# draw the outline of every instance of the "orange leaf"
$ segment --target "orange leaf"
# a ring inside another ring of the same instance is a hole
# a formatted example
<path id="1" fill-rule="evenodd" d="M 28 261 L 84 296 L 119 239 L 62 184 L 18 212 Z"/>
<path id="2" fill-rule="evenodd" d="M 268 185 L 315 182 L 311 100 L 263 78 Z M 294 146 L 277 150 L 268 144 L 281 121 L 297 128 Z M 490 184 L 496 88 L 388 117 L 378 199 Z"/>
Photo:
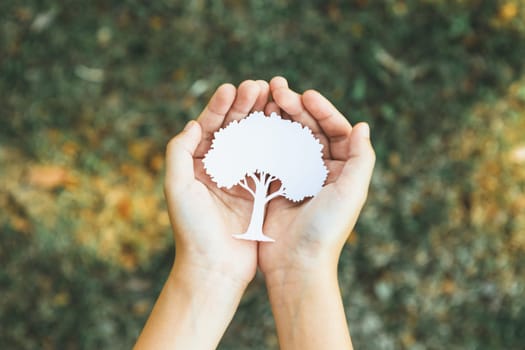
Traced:
<path id="1" fill-rule="evenodd" d="M 43 189 L 50 190 L 65 186 L 65 185 L 73 183 L 74 181 L 65 168 L 59 166 L 47 165 L 34 165 L 29 170 L 28 177 L 28 181 L 30 185 Z"/>
<path id="2" fill-rule="evenodd" d="M 132 208 L 130 199 L 128 196 L 124 196 L 126 197 L 121 198 L 119 202 L 117 204 L 117 211 L 122 218 L 125 219 L 129 219 L 131 214 L 131 210 Z"/>
<path id="3" fill-rule="evenodd" d="M 155 154 L 151 159 L 149 163 L 150 169 L 155 172 L 159 172 L 163 168 L 164 164 L 164 155 L 162 154 Z"/>

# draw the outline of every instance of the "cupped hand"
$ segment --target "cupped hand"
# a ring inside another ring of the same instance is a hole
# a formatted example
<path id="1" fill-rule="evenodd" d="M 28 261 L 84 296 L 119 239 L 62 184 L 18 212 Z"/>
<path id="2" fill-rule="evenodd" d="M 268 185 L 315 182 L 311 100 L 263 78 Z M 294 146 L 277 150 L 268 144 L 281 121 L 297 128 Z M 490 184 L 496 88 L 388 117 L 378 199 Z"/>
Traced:
<path id="1" fill-rule="evenodd" d="M 175 268 L 184 269 L 196 274 L 219 273 L 245 286 L 253 279 L 257 266 L 257 242 L 232 239 L 232 233 L 243 233 L 250 219 L 252 202 L 250 196 L 242 189 L 223 190 L 217 187 L 203 169 L 202 159 L 210 147 L 214 132 L 234 120 L 240 119 L 253 110 L 262 110 L 267 103 L 269 92 L 268 82 L 247 80 L 240 84 L 237 90 L 233 85 L 227 84 L 220 86 L 196 121 L 190 121 L 182 132 L 173 138 L 168 144 L 166 159 L 167 166 L 165 182 L 165 194 L 168 205 L 168 210 L 173 229 L 176 249 Z"/>
<path id="2" fill-rule="evenodd" d="M 270 83 L 270 90 L 274 101 L 267 104 L 265 113 L 278 112 L 284 117 L 308 126 L 323 145 L 323 157 L 329 173 L 326 183 L 318 195 L 298 203 L 290 202 L 281 196 L 269 202 L 263 232 L 275 239 L 275 243 L 260 243 L 258 251 L 258 264 L 268 281 L 268 276 L 277 273 L 288 277 L 295 273 L 309 273 L 313 271 L 335 271 L 341 250 L 355 224 L 366 199 L 375 159 L 375 154 L 370 142 L 369 127 L 365 122 L 352 127 L 345 117 L 325 98 L 318 92 L 310 90 L 301 95 L 289 89 L 287 81 L 281 77 L 275 77 Z"/>

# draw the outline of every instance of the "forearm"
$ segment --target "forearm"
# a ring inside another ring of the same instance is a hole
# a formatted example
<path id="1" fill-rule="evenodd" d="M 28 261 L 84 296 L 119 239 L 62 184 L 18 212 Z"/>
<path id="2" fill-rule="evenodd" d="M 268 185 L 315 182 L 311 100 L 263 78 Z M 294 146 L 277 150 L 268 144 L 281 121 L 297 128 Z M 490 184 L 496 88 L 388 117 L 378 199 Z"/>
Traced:
<path id="1" fill-rule="evenodd" d="M 273 311 L 281 349 L 301 349 L 305 350 L 314 349 L 352 349 L 351 341 L 337 279 L 337 272 L 319 269 L 315 272 L 304 273 L 288 272 L 277 272 L 267 277 L 268 292 Z"/>
<path id="2" fill-rule="evenodd" d="M 240 301 L 243 290 L 236 281 L 229 280 L 227 276 L 200 269 L 189 269 L 180 267 L 176 264 L 168 278 L 145 326 L 135 346 L 134 350 L 147 349 L 215 349 L 231 320 Z"/>

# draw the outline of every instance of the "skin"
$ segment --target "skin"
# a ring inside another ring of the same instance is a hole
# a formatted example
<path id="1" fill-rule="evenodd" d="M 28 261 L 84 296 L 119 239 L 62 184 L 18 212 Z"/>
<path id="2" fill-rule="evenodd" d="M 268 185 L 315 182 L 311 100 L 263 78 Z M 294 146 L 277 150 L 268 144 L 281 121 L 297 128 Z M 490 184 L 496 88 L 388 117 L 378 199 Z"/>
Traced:
<path id="1" fill-rule="evenodd" d="M 368 124 L 362 123 L 352 127 L 338 110 L 318 92 L 310 90 L 301 95 L 289 89 L 287 81 L 281 77 L 275 77 L 269 82 L 248 80 L 235 87 L 227 83 L 219 87 L 197 120 L 189 123 L 184 130 L 170 141 L 167 147 L 165 193 L 176 246 L 176 258 L 167 281 L 137 342 L 134 349 L 172 349 L 176 348 L 211 349 L 217 346 L 239 303 L 245 288 L 254 277 L 258 266 L 264 274 L 282 349 L 343 349 L 352 347 L 337 279 L 337 264 L 341 250 L 357 219 L 366 197 L 375 159 L 369 136 Z M 232 233 L 244 232 L 249 222 L 253 203 L 247 191 L 238 186 L 228 190 L 219 189 L 204 172 L 202 159 L 210 147 L 213 133 L 230 122 L 242 118 L 254 110 L 264 110 L 267 115 L 273 112 L 308 126 L 324 146 L 324 161 L 330 172 L 326 184 L 316 197 L 295 204 L 279 197 L 268 203 L 264 232 L 277 240 L 274 244 L 232 239 Z"/>
<path id="2" fill-rule="evenodd" d="M 352 348 L 337 279 L 337 265 L 341 251 L 352 229 L 365 202 L 375 160 L 375 155 L 370 142 L 368 125 L 362 123 L 353 127 L 334 106 L 318 92 L 310 89 L 301 95 L 290 90 L 284 77 L 275 77 L 270 83 L 271 93 L 277 105 L 269 108 L 280 108 L 278 112 L 309 127 L 324 146 L 324 161 L 330 172 L 326 184 L 316 197 L 297 204 L 278 197 L 269 204 L 264 230 L 269 236 L 277 238 L 274 244 L 259 244 L 258 264 L 264 274 L 278 332 L 281 349 L 343 349 Z"/>

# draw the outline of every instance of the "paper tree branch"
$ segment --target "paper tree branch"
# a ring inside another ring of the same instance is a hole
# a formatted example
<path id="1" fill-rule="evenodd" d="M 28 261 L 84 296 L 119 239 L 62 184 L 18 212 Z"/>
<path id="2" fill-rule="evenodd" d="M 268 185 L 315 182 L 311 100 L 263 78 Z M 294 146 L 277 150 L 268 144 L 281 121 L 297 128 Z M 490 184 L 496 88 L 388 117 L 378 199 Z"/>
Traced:
<path id="1" fill-rule="evenodd" d="M 315 196 L 321 189 L 327 176 L 328 172 L 322 158 L 322 146 L 310 130 L 299 123 L 283 119 L 273 112 L 269 117 L 260 112 L 254 112 L 243 119 L 230 123 L 227 127 L 216 132 L 210 149 L 203 160 L 205 170 L 219 188 L 230 188 L 236 184 L 248 192 L 254 199 L 251 219 L 247 231 L 242 234 L 234 234 L 235 238 L 270 242 L 275 241 L 262 232 L 266 204 L 273 199 L 280 196 L 292 201 L 300 201 L 307 197 Z M 268 193 L 271 184 L 276 181 L 280 181 L 281 185 L 277 191 Z M 251 188 L 249 178 L 253 184 Z"/>

